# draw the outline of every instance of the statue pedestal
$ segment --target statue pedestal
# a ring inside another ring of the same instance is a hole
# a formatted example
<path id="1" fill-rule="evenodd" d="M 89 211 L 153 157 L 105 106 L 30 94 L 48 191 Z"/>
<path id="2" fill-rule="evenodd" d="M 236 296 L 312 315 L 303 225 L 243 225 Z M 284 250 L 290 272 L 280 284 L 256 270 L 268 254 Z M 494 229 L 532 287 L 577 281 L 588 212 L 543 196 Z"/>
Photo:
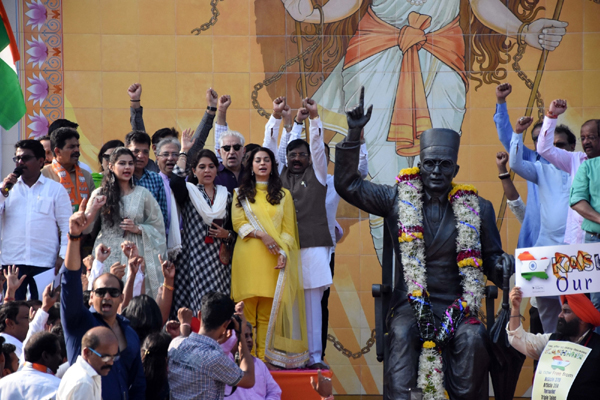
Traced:
<path id="1" fill-rule="evenodd" d="M 288 370 L 284 371 L 271 371 L 271 375 L 280 387 L 282 391 L 282 399 L 289 400 L 320 400 L 321 398 L 315 390 L 312 387 L 310 380 L 311 375 L 316 381 L 317 377 L 317 370 Z M 321 372 L 324 377 L 331 378 L 333 375 L 331 371 L 322 370 Z"/>

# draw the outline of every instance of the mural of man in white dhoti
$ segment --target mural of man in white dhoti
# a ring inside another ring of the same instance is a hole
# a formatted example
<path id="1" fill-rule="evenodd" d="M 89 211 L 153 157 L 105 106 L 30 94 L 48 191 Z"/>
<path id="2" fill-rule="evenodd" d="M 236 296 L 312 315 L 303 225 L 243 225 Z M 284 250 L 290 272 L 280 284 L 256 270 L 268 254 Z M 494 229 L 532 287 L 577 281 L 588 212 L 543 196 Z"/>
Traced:
<path id="1" fill-rule="evenodd" d="M 365 86 L 365 104 L 374 104 L 373 115 L 364 133 L 369 155 L 369 172 L 373 182 L 394 184 L 399 170 L 412 165 L 419 152 L 420 133 L 430 128 L 447 128 L 460 132 L 466 108 L 466 95 L 471 81 L 480 84 L 498 83 L 506 71 L 500 66 L 507 63 L 507 54 L 519 33 L 528 46 L 552 51 L 559 46 L 568 23 L 544 18 L 535 19 L 538 0 L 330 0 L 321 7 L 313 6 L 313 0 L 282 0 L 287 11 L 294 20 L 308 24 L 319 24 L 323 19 L 323 44 L 307 60 L 307 72 L 324 71 L 327 55 L 336 52 L 335 46 L 345 45 L 345 49 L 339 49 L 336 64 L 312 97 L 323 109 L 321 113 L 324 127 L 342 135 L 346 134 L 344 110 L 357 104 L 361 86 Z M 374 245 L 380 260 L 383 243 L 383 223 L 380 217 L 371 216 L 370 222 Z"/>

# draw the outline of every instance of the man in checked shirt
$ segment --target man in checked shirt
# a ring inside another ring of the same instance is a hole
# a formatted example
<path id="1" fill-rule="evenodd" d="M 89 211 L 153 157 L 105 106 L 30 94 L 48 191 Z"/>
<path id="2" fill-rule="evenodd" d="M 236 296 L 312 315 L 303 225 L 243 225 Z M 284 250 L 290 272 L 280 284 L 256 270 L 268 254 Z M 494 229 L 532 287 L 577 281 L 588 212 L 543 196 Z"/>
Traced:
<path id="1" fill-rule="evenodd" d="M 232 318 L 235 311 L 235 303 L 227 296 L 220 293 L 210 293 L 202 297 L 202 307 L 199 317 L 202 322 L 198 333 L 193 332 L 176 347 L 169 350 L 168 380 L 173 400 L 224 400 L 225 385 L 252 388 L 255 382 L 254 369 L 254 362 L 245 340 L 241 340 L 241 361 L 239 366 L 226 355 L 220 347 L 219 342 L 226 340 L 228 327 L 232 320 L 240 337 L 244 338 L 247 323 L 243 313 L 236 314 L 241 318 L 241 324 Z"/>

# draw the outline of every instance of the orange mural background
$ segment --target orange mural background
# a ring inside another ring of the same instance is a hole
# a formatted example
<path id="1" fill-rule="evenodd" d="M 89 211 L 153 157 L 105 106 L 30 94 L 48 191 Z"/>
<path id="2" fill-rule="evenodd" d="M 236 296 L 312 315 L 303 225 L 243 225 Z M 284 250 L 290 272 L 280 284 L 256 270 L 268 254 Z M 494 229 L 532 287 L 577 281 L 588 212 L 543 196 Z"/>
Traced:
<path id="1" fill-rule="evenodd" d="M 283 95 L 294 109 L 300 105 L 303 81 L 310 96 L 331 73 L 331 68 L 321 67 L 317 74 L 302 73 L 302 66 L 310 57 L 283 69 L 279 79 L 265 87 L 259 86 L 279 73 L 281 66 L 315 43 L 314 35 L 321 27 L 296 23 L 285 10 L 281 0 L 23 0 L 20 5 L 19 35 L 25 62 L 19 64 L 28 110 L 22 137 L 40 136 L 44 128 L 40 113 L 50 120 L 64 117 L 80 124 L 83 160 L 97 170 L 97 150 L 109 139 L 122 139 L 130 131 L 127 87 L 134 82 L 142 82 L 145 125 L 150 133 L 162 127 L 196 128 L 206 108 L 205 93 L 209 87 L 233 97 L 227 120 L 230 127 L 242 133 L 249 142 L 262 143 L 266 118 L 257 111 L 261 107 L 269 112 L 273 98 Z M 600 6 L 591 0 L 565 0 L 559 20 L 570 23 L 561 45 L 548 56 L 539 90 L 546 104 L 556 98 L 566 98 L 570 107 L 560 121 L 568 125 L 577 135 L 584 120 L 600 117 Z M 381 282 L 381 270 L 372 242 L 368 215 L 342 201 L 337 218 L 346 233 L 337 248 L 335 277 L 330 300 L 330 333 L 342 347 L 355 354 L 367 345 L 375 325 L 371 284 Z M 484 84 L 476 90 L 477 82 L 469 81 L 459 158 L 460 172 L 456 181 L 474 183 L 483 197 L 491 200 L 497 212 L 502 201 L 502 189 L 497 177 L 495 154 L 502 149 L 492 118 L 495 110 L 495 84 Z M 332 367 L 336 394 L 381 394 L 383 389 L 382 365 L 377 362 L 374 347 L 362 355 L 350 358 L 329 342 L 325 359 Z M 511 67 L 512 62 L 501 66 L 507 70 L 505 80 L 514 86 L 508 104 L 512 122 L 523 115 L 530 91 Z M 502 243 L 506 252 L 514 252 L 521 226 L 509 211 L 501 228 Z M 520 63 L 521 71 L 534 78 L 542 51 L 528 47 Z M 525 394 L 531 385 L 532 363 L 527 360 L 516 395 Z M 551 18 L 556 0 L 540 0 L 538 6 L 546 7 L 535 18 Z M 526 198 L 526 183 L 518 177 L 514 180 L 522 197 Z M 328 130 L 326 139 L 336 143 L 342 136 Z M 503 57 L 514 57 L 516 50 L 515 46 L 507 48 Z M 45 59 L 41 45 L 31 44 L 38 39 L 46 44 Z M 191 31 L 208 23 L 208 27 L 197 35 Z M 397 171 L 398 160 L 390 160 L 390 167 Z M 344 48 L 331 47 L 325 51 L 344 52 Z M 214 145 L 212 133 L 206 146 Z M 349 37 L 343 38 L 338 43 L 347 43 Z"/>

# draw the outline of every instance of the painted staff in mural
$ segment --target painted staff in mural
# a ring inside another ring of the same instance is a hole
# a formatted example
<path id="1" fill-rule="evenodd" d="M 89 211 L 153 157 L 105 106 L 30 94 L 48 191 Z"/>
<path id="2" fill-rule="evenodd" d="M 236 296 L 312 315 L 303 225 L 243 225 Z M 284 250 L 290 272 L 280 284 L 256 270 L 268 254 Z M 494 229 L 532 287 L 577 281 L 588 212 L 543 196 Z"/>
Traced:
<path id="1" fill-rule="evenodd" d="M 312 0 L 281 0 L 292 18 L 303 23 L 318 24 L 323 20 L 323 41 L 304 63 L 313 85 L 317 83 L 322 71 L 329 74 L 312 97 L 326 110 L 321 113 L 325 128 L 346 135 L 344 110 L 351 104 L 356 104 L 361 86 L 365 86 L 365 104 L 374 104 L 373 117 L 365 129 L 365 137 L 369 153 L 369 171 L 374 182 L 393 184 L 400 169 L 412 166 L 419 151 L 421 133 L 430 128 L 447 128 L 460 132 L 466 108 L 466 95 L 470 81 L 485 84 L 497 83 L 506 77 L 506 71 L 502 66 L 510 61 L 509 52 L 515 44 L 506 40 L 520 35 L 526 44 L 534 48 L 552 51 L 559 46 L 568 24 L 557 20 L 542 18 L 536 19 L 538 0 L 376 0 L 330 0 L 321 7 L 314 7 Z M 383 220 L 371 215 L 371 231 L 375 248 L 380 258 L 383 245 Z"/>

